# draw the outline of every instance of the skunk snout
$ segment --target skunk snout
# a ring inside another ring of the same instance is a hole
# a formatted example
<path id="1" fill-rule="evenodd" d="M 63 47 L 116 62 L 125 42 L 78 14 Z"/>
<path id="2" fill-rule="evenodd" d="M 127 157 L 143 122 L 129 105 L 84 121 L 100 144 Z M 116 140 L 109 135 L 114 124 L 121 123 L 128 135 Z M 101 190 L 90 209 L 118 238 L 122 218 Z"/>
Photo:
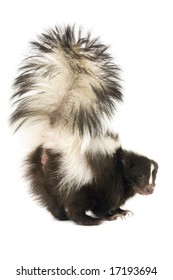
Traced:
<path id="1" fill-rule="evenodd" d="M 137 191 L 136 192 L 142 195 L 149 195 L 153 193 L 154 191 L 154 185 L 148 185 L 142 188 L 140 187 L 135 187 L 133 188 Z"/>
<path id="2" fill-rule="evenodd" d="M 144 190 L 144 194 L 147 195 L 152 194 L 154 191 L 154 186 L 152 185 L 148 185 L 150 186 L 146 186 Z"/>

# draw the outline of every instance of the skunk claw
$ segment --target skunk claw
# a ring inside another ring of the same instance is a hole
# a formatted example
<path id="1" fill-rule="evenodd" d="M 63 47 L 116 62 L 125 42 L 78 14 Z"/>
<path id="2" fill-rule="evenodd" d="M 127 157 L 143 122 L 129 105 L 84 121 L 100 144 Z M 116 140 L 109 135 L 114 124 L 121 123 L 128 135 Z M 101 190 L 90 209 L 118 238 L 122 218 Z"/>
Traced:
<path id="1" fill-rule="evenodd" d="M 116 218 L 121 218 L 123 220 L 127 218 L 128 217 L 132 216 L 133 214 L 134 213 L 129 210 L 125 210 L 119 209 L 117 212 L 105 218 L 110 221 L 112 221 L 118 219 Z"/>

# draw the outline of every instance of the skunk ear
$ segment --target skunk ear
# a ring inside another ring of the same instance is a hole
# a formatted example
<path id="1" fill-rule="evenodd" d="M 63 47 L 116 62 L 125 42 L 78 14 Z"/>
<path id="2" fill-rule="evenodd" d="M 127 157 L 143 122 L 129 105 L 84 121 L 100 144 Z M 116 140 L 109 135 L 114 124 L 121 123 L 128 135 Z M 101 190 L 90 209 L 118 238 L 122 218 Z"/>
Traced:
<path id="1" fill-rule="evenodd" d="M 126 152 L 128 153 L 124 153 L 122 160 L 122 162 L 123 166 L 127 168 L 134 167 L 137 163 L 136 164 L 136 159 L 132 153 L 130 153 Z"/>

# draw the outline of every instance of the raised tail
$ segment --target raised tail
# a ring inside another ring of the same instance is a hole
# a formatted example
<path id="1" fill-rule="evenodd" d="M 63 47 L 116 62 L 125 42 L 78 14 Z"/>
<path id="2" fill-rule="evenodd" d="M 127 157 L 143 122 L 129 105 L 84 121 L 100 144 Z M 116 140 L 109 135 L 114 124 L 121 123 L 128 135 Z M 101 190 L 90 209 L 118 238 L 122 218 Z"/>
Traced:
<path id="1" fill-rule="evenodd" d="M 101 44 L 98 38 L 92 40 L 89 33 L 84 38 L 80 29 L 77 33 L 74 27 L 67 26 L 64 28 L 57 28 L 51 29 L 39 36 L 37 41 L 31 42 L 32 51 L 31 55 L 23 61 L 23 64 L 19 70 L 19 74 L 14 83 L 15 92 L 12 97 L 14 101 L 15 109 L 11 116 L 11 124 L 15 123 L 18 130 L 22 125 L 34 122 L 46 121 L 52 127 L 56 126 L 65 127 L 73 132 L 77 130 L 80 136 L 84 136 L 85 132 L 92 137 L 102 134 L 105 129 L 105 124 L 112 116 L 115 110 L 117 103 L 122 100 L 122 95 L 118 77 L 118 68 L 113 62 L 107 50 L 107 46 Z"/>

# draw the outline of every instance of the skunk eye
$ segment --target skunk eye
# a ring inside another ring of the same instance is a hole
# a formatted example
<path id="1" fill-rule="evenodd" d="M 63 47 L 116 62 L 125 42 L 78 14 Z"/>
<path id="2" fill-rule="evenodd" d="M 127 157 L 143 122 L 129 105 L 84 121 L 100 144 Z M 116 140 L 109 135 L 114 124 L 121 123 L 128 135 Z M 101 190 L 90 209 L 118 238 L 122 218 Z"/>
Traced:
<path id="1" fill-rule="evenodd" d="M 137 175 L 140 179 L 141 178 L 143 177 L 143 174 L 139 172 Z"/>

